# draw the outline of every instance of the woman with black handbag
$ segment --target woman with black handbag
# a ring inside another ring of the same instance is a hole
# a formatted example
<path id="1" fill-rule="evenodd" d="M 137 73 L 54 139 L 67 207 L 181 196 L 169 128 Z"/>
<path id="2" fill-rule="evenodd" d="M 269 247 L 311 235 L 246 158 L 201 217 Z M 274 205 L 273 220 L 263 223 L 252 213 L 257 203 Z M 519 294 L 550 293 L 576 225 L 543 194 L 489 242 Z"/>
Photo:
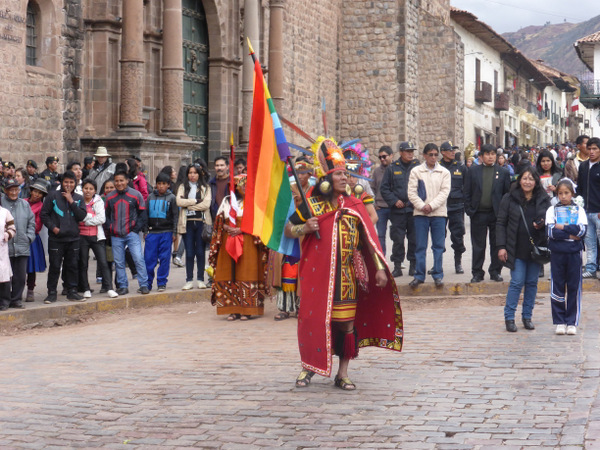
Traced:
<path id="1" fill-rule="evenodd" d="M 521 292 L 524 288 L 524 297 L 522 309 L 522 319 L 524 327 L 529 330 L 533 330 L 532 315 L 536 296 L 540 263 L 549 256 L 546 246 L 545 219 L 546 211 L 550 206 L 550 198 L 542 188 L 539 176 L 533 167 L 529 166 L 522 169 L 512 190 L 504 196 L 500 204 L 496 227 L 496 236 L 498 249 L 498 257 L 503 264 L 511 270 L 511 279 L 507 294 L 504 311 L 506 330 L 510 332 L 516 332 L 515 314 Z"/>

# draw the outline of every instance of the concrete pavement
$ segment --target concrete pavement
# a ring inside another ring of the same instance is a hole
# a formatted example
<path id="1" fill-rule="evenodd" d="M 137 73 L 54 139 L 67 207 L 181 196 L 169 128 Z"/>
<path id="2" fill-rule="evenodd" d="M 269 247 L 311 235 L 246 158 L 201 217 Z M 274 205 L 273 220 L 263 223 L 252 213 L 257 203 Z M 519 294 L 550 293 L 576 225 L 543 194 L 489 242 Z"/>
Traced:
<path id="1" fill-rule="evenodd" d="M 65 448 L 155 448 L 290 449 L 365 448 L 487 449 L 494 448 L 600 448 L 600 400 L 598 396 L 600 357 L 598 350 L 600 295 L 584 295 L 583 319 L 577 336 L 554 336 L 548 299 L 539 299 L 534 312 L 535 331 L 505 332 L 501 303 L 462 298 L 447 302 L 419 305 L 405 298 L 405 348 L 401 354 L 372 348 L 362 349 L 359 358 L 350 365 L 350 375 L 359 390 L 346 393 L 334 387 L 332 380 L 317 376 L 306 390 L 293 387 L 299 369 L 295 319 L 273 322 L 274 304 L 268 301 L 265 318 L 230 323 L 216 315 L 209 303 L 182 304 L 92 317 L 93 321 L 69 327 L 34 330 L 0 338 L 0 448 L 60 449 Z"/>

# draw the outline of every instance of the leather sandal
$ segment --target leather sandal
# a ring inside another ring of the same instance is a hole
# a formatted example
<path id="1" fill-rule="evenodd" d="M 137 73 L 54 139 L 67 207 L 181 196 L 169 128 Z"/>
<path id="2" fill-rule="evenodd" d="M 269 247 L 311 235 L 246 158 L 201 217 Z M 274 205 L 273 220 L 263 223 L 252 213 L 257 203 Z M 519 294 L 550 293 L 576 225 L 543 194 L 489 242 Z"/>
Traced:
<path id="1" fill-rule="evenodd" d="M 356 385 L 347 377 L 343 377 L 343 378 L 336 375 L 334 382 L 335 382 L 335 386 L 336 386 L 343 390 L 354 390 L 356 389 Z"/>
<path id="2" fill-rule="evenodd" d="M 312 377 L 314 376 L 315 372 L 306 369 L 302 369 L 302 370 L 296 380 L 296 387 L 307 387 L 311 382 Z"/>

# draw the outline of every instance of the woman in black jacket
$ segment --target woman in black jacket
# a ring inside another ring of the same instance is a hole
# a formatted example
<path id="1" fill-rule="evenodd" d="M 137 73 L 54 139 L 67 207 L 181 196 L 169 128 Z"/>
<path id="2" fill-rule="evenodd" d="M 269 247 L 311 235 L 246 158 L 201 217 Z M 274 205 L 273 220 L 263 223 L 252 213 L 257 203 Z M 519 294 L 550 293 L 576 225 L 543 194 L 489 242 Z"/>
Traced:
<path id="1" fill-rule="evenodd" d="M 522 170 L 512 190 L 503 196 L 499 209 L 496 227 L 496 235 L 499 259 L 506 266 L 511 269 L 511 280 L 507 294 L 504 312 L 506 328 L 508 332 L 516 332 L 515 314 L 520 294 L 524 287 L 524 297 L 522 311 L 522 319 L 525 329 L 533 330 L 532 316 L 537 290 L 538 277 L 540 269 L 540 265 L 532 260 L 530 256 L 533 246 L 529 240 L 530 233 L 536 245 L 544 246 L 546 241 L 545 226 L 545 214 L 550 205 L 550 198 L 541 187 L 540 179 L 535 169 L 530 166 Z M 521 207 L 525 216 L 527 226 L 521 216 Z"/>

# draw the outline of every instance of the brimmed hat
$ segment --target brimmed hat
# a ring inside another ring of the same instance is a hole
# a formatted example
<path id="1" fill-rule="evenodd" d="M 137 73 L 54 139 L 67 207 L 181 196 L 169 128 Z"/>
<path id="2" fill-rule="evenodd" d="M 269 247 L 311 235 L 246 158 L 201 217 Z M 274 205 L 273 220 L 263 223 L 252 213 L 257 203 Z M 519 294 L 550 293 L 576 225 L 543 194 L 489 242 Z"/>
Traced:
<path id="1" fill-rule="evenodd" d="M 103 146 L 99 146 L 97 149 L 97 152 L 93 155 L 96 157 L 109 157 L 112 155 L 108 154 L 107 148 Z"/>
<path id="2" fill-rule="evenodd" d="M 59 160 L 59 158 L 55 156 L 50 156 L 46 158 L 45 163 L 47 165 L 48 165 L 54 162 L 58 162 Z"/>
<path id="3" fill-rule="evenodd" d="M 11 179 L 7 179 L 4 184 L 4 189 L 7 190 L 13 187 L 20 187 L 20 183 L 15 180 L 17 179 L 12 178 Z"/>
<path id="4" fill-rule="evenodd" d="M 30 187 L 30 189 L 34 189 L 39 191 L 46 195 L 47 195 L 48 191 L 47 190 L 47 183 L 42 179 L 37 179 Z"/>
<path id="5" fill-rule="evenodd" d="M 30 166 L 34 168 L 34 169 L 38 169 L 37 163 L 33 160 L 29 159 L 31 160 L 28 160 L 26 166 Z"/>
<path id="6" fill-rule="evenodd" d="M 453 145 L 454 144 L 450 141 L 446 141 L 442 143 L 440 147 L 440 151 L 447 151 L 455 149 L 457 149 L 460 147 Z"/>
<path id="7" fill-rule="evenodd" d="M 412 151 L 416 150 L 416 148 L 412 141 L 404 141 L 399 144 L 399 150 L 401 151 L 412 150 Z"/>

